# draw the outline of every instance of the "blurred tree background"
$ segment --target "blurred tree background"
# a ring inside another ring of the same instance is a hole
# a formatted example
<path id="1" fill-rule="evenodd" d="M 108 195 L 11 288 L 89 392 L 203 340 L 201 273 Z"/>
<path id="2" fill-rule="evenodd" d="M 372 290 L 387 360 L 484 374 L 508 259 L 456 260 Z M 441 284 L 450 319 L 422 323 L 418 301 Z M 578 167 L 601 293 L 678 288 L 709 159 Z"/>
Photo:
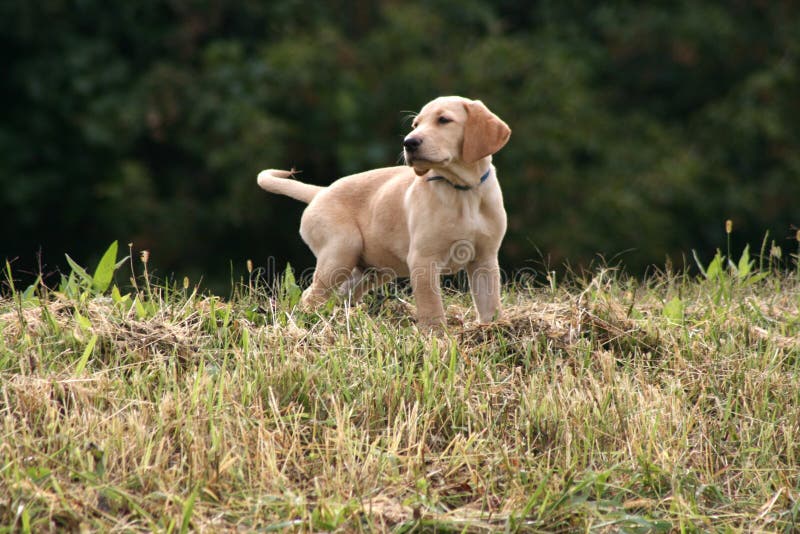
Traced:
<path id="1" fill-rule="evenodd" d="M 733 218 L 735 249 L 749 241 L 756 249 L 767 231 L 784 249 L 795 250 L 794 233 L 800 220 L 800 4 L 790 0 L 678 0 L 670 2 L 589 2 L 573 0 L 433 0 L 414 2 L 367 0 L 159 0 L 111 3 L 100 0 L 44 0 L 0 4 L 0 209 L 2 213 L 0 257 L 9 259 L 16 274 L 57 271 L 65 253 L 88 264 L 114 239 L 148 250 L 161 275 L 203 277 L 207 284 L 227 287 L 232 268 L 238 280 L 249 257 L 258 265 L 310 267 L 314 260 L 297 234 L 302 204 L 262 192 L 254 181 L 259 170 L 270 167 L 303 169 L 302 179 L 325 185 L 341 175 L 397 163 L 403 135 L 411 128 L 404 117 L 435 96 L 452 93 L 481 99 L 513 128 L 512 140 L 496 157 L 510 223 L 500 262 L 506 269 L 586 264 L 599 254 L 637 274 L 670 258 L 679 265 L 693 248 L 705 254 L 724 243 L 723 220 Z"/>

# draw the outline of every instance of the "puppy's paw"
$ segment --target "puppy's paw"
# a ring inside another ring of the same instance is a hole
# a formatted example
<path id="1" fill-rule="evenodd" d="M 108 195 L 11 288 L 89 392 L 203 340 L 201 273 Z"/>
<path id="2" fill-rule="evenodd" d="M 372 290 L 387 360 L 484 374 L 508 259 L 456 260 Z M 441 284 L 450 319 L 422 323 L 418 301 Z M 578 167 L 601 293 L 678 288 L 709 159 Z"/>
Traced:
<path id="1" fill-rule="evenodd" d="M 326 303 L 328 299 L 328 294 L 325 292 L 315 291 L 313 287 L 309 287 L 303 291 L 298 307 L 302 311 L 307 312 L 311 312 L 315 311 Z"/>
<path id="2" fill-rule="evenodd" d="M 508 320 L 502 312 L 501 310 L 496 310 L 492 315 L 486 314 L 482 316 L 478 313 L 477 323 L 483 326 L 494 324 L 498 324 L 503 325 L 508 324 Z"/>
<path id="3" fill-rule="evenodd" d="M 442 332 L 446 326 L 444 317 L 439 316 L 435 317 L 419 317 L 417 320 L 417 327 L 420 332 L 427 333 L 435 333 Z"/>

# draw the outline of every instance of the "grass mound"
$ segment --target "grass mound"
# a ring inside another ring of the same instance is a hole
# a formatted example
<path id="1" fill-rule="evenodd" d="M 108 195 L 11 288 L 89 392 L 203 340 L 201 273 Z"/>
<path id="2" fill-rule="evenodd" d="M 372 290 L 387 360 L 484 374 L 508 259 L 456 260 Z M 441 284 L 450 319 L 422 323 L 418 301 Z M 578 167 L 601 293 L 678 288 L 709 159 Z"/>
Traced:
<path id="1" fill-rule="evenodd" d="M 297 530 L 407 530 L 567 532 L 586 529 L 640 532 L 723 529 L 782 531 L 795 530 L 800 517 L 800 286 L 796 278 L 774 273 L 754 279 L 726 271 L 700 279 L 667 274 L 641 283 L 603 270 L 586 280 L 549 288 L 506 287 L 504 320 L 485 326 L 472 323 L 467 295 L 447 294 L 448 332 L 432 336 L 420 334 L 409 318 L 414 308 L 403 300 L 330 308 L 317 315 L 296 310 L 296 291 L 287 286 L 271 292 L 246 284 L 226 300 L 178 288 L 142 286 L 126 294 L 89 276 L 67 280 L 59 291 L 10 291 L 0 302 L 0 422 L 0 531 L 93 530 L 174 531 Z"/>

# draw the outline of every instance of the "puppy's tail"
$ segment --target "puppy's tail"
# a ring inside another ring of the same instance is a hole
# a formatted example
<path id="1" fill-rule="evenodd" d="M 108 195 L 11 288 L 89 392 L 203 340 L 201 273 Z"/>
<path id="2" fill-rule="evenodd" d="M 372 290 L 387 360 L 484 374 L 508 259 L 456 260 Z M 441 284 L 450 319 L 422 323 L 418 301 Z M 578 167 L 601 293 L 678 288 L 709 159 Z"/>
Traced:
<path id="1" fill-rule="evenodd" d="M 294 172 L 290 171 L 272 169 L 268 169 L 260 172 L 257 179 L 258 185 L 263 189 L 270 192 L 285 195 L 308 204 L 324 187 L 308 184 L 289 178 Z"/>

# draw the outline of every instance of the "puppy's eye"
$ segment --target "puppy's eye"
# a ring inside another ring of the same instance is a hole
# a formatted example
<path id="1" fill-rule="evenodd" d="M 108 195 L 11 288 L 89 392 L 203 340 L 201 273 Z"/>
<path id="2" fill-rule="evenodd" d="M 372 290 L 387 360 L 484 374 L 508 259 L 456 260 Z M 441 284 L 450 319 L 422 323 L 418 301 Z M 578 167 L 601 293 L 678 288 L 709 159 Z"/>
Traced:
<path id="1" fill-rule="evenodd" d="M 444 116 L 440 116 L 437 121 L 439 125 L 440 124 L 446 124 L 452 122 L 452 119 L 449 118 Z"/>

